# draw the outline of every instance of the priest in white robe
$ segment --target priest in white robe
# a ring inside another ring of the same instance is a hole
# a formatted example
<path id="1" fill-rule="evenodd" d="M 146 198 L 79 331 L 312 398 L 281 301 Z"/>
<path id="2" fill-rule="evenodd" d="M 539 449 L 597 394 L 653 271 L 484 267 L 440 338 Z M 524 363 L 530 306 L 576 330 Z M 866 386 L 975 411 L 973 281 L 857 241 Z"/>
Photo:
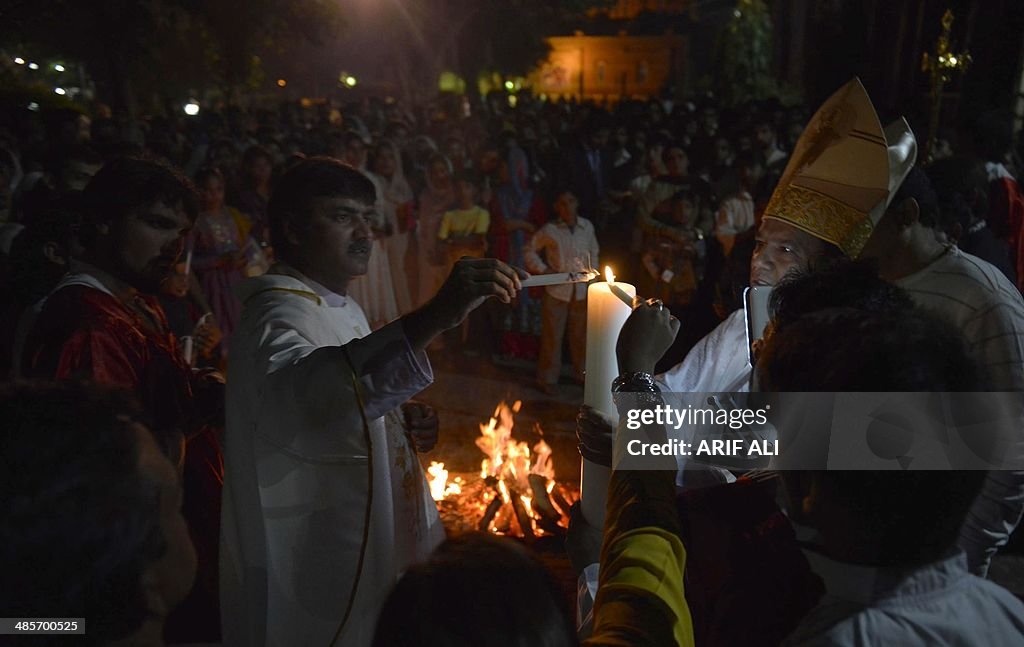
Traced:
<path id="1" fill-rule="evenodd" d="M 519 287 L 519 274 L 505 264 L 489 259 L 459 261 L 439 293 L 426 306 L 372 333 L 361 307 L 346 294 L 350 279 L 365 273 L 371 248 L 374 186 L 363 174 L 333 159 L 312 157 L 282 176 L 268 206 L 269 223 L 280 263 L 265 275 L 243 282 L 238 289 L 245 308 L 233 340 L 229 379 L 221 549 L 221 594 L 224 644 L 249 646 L 369 645 L 381 603 L 403 570 L 429 554 L 443 539 L 444 532 L 413 446 L 428 449 L 436 437 L 436 416 L 407 400 L 432 382 L 431 368 L 424 349 L 437 334 L 460 323 L 469 312 L 491 295 L 510 303 Z"/>

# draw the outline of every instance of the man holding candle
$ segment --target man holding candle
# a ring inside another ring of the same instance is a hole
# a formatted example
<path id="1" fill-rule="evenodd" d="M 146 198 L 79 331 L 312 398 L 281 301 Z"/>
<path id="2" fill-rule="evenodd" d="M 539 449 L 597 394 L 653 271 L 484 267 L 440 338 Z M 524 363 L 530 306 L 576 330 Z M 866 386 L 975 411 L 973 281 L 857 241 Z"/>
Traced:
<path id="1" fill-rule="evenodd" d="M 542 301 L 542 336 L 537 372 L 538 388 L 546 394 L 554 394 L 561 368 L 562 344 L 567 326 L 569 331 L 570 351 L 576 383 L 582 384 L 586 343 L 586 302 L 587 286 L 581 282 L 547 286 Z M 559 220 L 544 225 L 533 237 L 524 252 L 527 268 L 535 274 L 582 271 L 598 265 L 599 248 L 593 224 L 578 215 L 578 201 L 570 191 L 562 191 L 553 205 Z"/>
<path id="2" fill-rule="evenodd" d="M 445 536 L 415 451 L 427 451 L 436 443 L 438 423 L 432 409 L 408 400 L 432 382 L 432 370 L 424 350 L 442 332 L 457 326 L 490 296 L 510 304 L 520 288 L 518 272 L 494 259 L 460 259 L 439 291 L 421 308 L 372 332 L 361 307 L 347 295 L 352 280 L 368 271 L 375 186 L 366 176 L 334 159 L 310 157 L 288 170 L 278 181 L 268 207 L 270 231 L 280 263 L 264 274 L 239 285 L 244 311 L 235 335 L 229 385 L 221 580 L 225 645 L 369 645 L 379 607 L 401 571 L 430 554 Z"/>
<path id="3" fill-rule="evenodd" d="M 880 220 L 917 157 L 912 134 L 903 119 L 883 131 L 865 89 L 855 78 L 830 97 L 814 116 L 794 149 L 793 156 L 764 213 L 751 263 L 751 286 L 774 286 L 791 273 L 807 269 L 830 258 L 855 257 L 863 250 L 874 224 Z M 696 345 L 681 363 L 655 378 L 663 392 L 690 393 L 748 392 L 752 370 L 749 358 L 745 311 L 736 311 Z M 681 462 L 678 485 L 695 486 L 735 480 L 729 471 L 693 462 Z M 593 437 L 612 433 L 611 421 L 593 408 L 582 407 L 578 420 L 582 434 Z M 626 353 L 642 344 L 643 340 L 627 336 L 618 341 Z"/>
<path id="4" fill-rule="evenodd" d="M 1020 392 L 1024 387 L 1024 331 L 1024 304 L 1012 285 L 994 267 L 955 248 L 936 243 L 931 215 L 935 199 L 924 173 L 913 169 L 917 144 L 907 122 L 901 119 L 882 130 L 868 95 L 856 78 L 835 93 L 815 114 L 796 146 L 780 182 L 767 207 L 752 264 L 752 285 L 770 285 L 782 278 L 779 268 L 809 266 L 814 248 L 837 249 L 848 258 L 868 258 L 878 261 L 882 277 L 908 290 L 916 303 L 938 312 L 955 323 L 969 341 L 973 359 L 988 369 L 994 389 Z M 659 378 L 665 389 L 680 392 L 746 391 L 751 369 L 747 361 L 741 311 L 722 324 L 689 354 L 683 363 Z M 971 571 L 984 575 L 992 555 L 1019 523 L 1024 505 L 1024 473 L 996 470 L 990 474 L 964 525 L 959 545 L 967 552 Z M 807 242 L 803 249 L 774 239 L 776 234 Z M 581 413 L 587 425 L 600 426 L 592 411 Z"/>

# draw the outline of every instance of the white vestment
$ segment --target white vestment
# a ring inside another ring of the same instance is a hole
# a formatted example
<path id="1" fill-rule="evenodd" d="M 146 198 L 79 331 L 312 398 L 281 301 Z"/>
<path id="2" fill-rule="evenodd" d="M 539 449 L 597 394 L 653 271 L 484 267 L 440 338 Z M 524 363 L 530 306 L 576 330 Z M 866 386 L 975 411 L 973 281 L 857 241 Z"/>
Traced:
<path id="1" fill-rule="evenodd" d="M 234 333 L 228 383 L 221 546 L 221 597 L 224 645 L 255 646 L 331 645 L 358 580 L 352 611 L 335 645 L 369 646 L 382 602 L 404 568 L 427 557 L 445 535 L 416 455 L 407 442 L 394 409 L 432 382 L 432 371 L 425 353 L 413 353 L 399 321 L 372 333 L 360 307 L 353 300 L 327 294 L 285 268 L 243 282 L 237 290 L 244 305 L 241 321 Z M 369 526 L 365 521 L 370 500 Z"/>
<path id="2" fill-rule="evenodd" d="M 745 312 L 742 308 L 733 312 L 712 331 L 693 347 L 682 362 L 655 378 L 663 393 L 720 393 L 749 392 L 752 369 L 749 363 Z M 678 456 L 677 485 L 681 487 L 699 487 L 735 481 L 735 476 L 728 470 Z M 693 442 L 692 429 L 668 426 L 666 430 L 669 438 L 689 442 Z M 694 401 L 694 406 L 701 404 Z"/>
<path id="3" fill-rule="evenodd" d="M 742 308 L 733 312 L 710 333 L 698 342 L 689 352 L 682 362 L 656 378 L 662 392 L 686 393 L 748 392 L 751 373 L 748 354 L 745 312 Z"/>

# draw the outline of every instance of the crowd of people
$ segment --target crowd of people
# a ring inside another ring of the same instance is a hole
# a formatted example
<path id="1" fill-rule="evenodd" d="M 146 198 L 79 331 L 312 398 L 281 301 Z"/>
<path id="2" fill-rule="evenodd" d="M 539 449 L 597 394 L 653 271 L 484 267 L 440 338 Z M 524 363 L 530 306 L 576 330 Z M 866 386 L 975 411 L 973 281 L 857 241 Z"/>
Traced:
<path id="1" fill-rule="evenodd" d="M 1024 391 L 1024 204 L 1009 124 L 988 113 L 966 123 L 951 145 L 956 154 L 921 165 L 911 125 L 900 119 L 883 129 L 864 88 L 855 79 L 814 114 L 770 101 L 727 111 L 714 102 L 630 101 L 611 107 L 494 95 L 476 104 L 451 97 L 411 110 L 393 101 L 216 111 L 126 124 L 96 105 L 94 113 L 12 111 L 0 125 L 0 197 L 7 220 L 0 226 L 0 371 L 19 381 L 0 388 L 4 470 L 10 475 L 0 541 L 11 581 L 0 601 L 4 617 L 84 617 L 93 642 L 386 645 L 501 644 L 515 645 L 820 644 L 1012 644 L 1024 638 L 1024 604 L 983 577 L 1024 512 L 1024 474 L 1016 471 L 744 474 L 705 465 L 667 464 L 651 472 L 613 472 L 603 530 L 574 513 L 569 548 L 581 579 L 581 625 L 575 628 L 543 569 L 523 550 L 491 537 L 446 538 L 416 454 L 433 448 L 440 425 L 434 410 L 412 398 L 434 380 L 428 352 L 446 349 L 535 362 L 537 389 L 556 393 L 568 340 L 572 381 L 583 381 L 586 284 L 521 288 L 528 275 L 612 268 L 641 294 L 619 339 L 617 393 L 780 391 Z M 777 286 L 777 318 L 751 358 L 741 295 L 746 286 Z M 583 455 L 610 466 L 611 420 L 585 407 L 578 420 Z M 777 557 L 775 585 L 752 584 L 753 572 L 723 575 L 724 562 L 759 564 L 759 549 Z M 717 500 L 736 518 L 708 513 Z"/>

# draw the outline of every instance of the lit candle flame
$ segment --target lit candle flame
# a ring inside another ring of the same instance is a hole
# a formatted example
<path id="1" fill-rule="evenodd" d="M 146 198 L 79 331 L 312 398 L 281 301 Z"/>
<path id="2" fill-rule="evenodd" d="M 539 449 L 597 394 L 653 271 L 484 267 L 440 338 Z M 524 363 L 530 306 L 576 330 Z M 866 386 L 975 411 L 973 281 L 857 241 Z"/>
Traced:
<path id="1" fill-rule="evenodd" d="M 605 266 L 605 275 L 607 283 L 615 283 L 615 276 L 610 266 Z"/>

